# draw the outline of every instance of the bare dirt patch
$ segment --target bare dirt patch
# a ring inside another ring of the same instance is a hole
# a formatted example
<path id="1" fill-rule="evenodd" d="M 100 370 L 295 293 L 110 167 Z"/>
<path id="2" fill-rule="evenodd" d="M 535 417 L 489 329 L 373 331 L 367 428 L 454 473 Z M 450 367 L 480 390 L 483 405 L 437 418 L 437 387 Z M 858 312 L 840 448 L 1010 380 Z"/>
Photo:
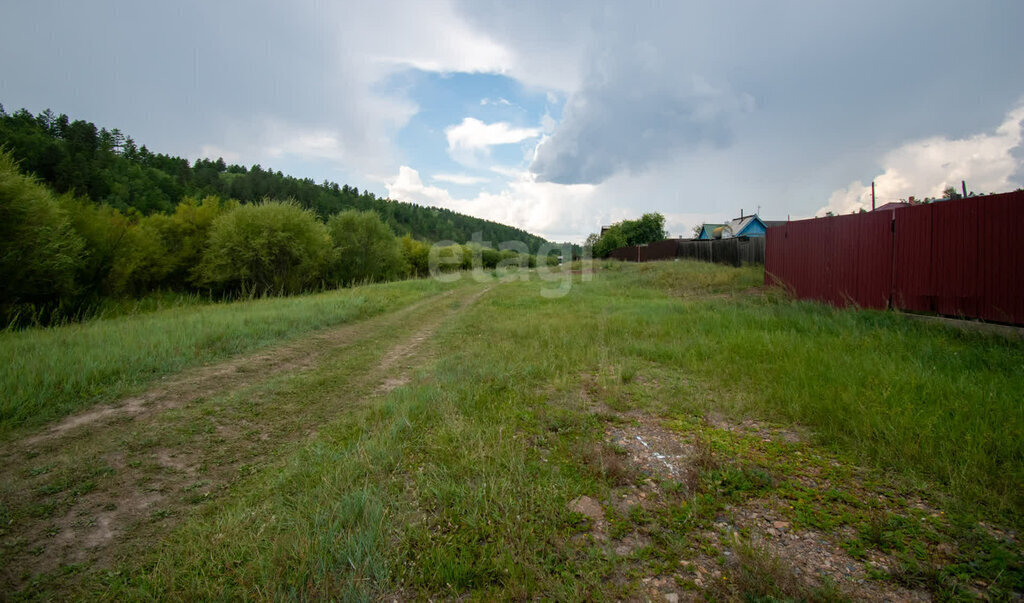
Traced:
<path id="1" fill-rule="evenodd" d="M 895 569 L 895 563 L 879 554 L 862 561 L 855 560 L 835 543 L 835 537 L 810 529 L 794 529 L 792 522 L 778 513 L 767 500 L 755 500 L 731 510 L 730 523 L 720 526 L 718 536 L 723 545 L 738 542 L 740 532 L 747 534 L 747 545 L 785 563 L 791 576 L 812 588 L 821 588 L 824 580 L 829 580 L 841 591 L 858 600 L 897 601 L 927 601 L 932 599 L 927 592 L 910 590 L 900 586 L 871 579 L 868 568 L 888 572 Z"/>
<path id="2" fill-rule="evenodd" d="M 705 418 L 706 422 L 711 426 L 717 429 L 737 434 L 754 436 L 766 442 L 775 441 L 782 441 L 792 443 L 808 441 L 807 434 L 796 425 L 784 426 L 770 424 L 751 419 L 737 421 L 728 419 L 723 414 L 711 412 Z"/>
<path id="3" fill-rule="evenodd" d="M 600 503 L 595 499 L 584 495 L 572 500 L 568 505 L 569 510 L 585 516 L 591 521 L 592 530 L 596 538 L 603 540 L 607 538 L 606 533 L 607 524 L 606 524 L 604 511 Z"/>
<path id="4" fill-rule="evenodd" d="M 842 529 L 829 533 L 805 527 L 796 528 L 792 518 L 781 513 L 772 499 L 754 496 L 738 504 L 726 503 L 707 523 L 696 522 L 692 532 L 693 545 L 672 571 L 659 570 L 640 579 L 641 591 L 652 600 L 694 600 L 709 597 L 726 599 L 743 598 L 744 585 L 730 584 L 730 580 L 770 580 L 782 592 L 798 598 L 829 593 L 858 600 L 907 601 L 931 600 L 930 594 L 877 578 L 894 570 L 897 563 L 877 552 L 855 560 L 838 544 L 850 535 Z M 614 489 L 608 508 L 616 508 L 621 518 L 636 516 L 635 507 L 645 510 L 638 517 L 689 504 L 691 495 L 722 495 L 713 489 L 729 477 L 729 471 L 742 471 L 750 462 L 724 456 L 720 450 L 713 451 L 707 439 L 717 432 L 752 441 L 798 444 L 807 442 L 807 434 L 800 428 L 750 420 L 732 421 L 721 415 L 711 415 L 688 431 L 641 413 L 633 411 L 614 415 L 604 429 L 604 442 L 622 451 L 631 469 L 640 475 L 633 483 Z M 618 556 L 625 557 L 650 543 L 651 524 L 640 523 L 610 542 Z M 645 571 L 640 561 L 634 561 L 634 573 Z M 819 483 L 821 492 L 831 484 Z"/>
<path id="5" fill-rule="evenodd" d="M 685 476 L 694 455 L 694 446 L 690 443 L 682 441 L 677 435 L 663 428 L 655 420 L 638 414 L 636 419 L 623 425 L 611 425 L 605 428 L 605 437 L 611 444 L 625 450 L 629 462 L 646 474 L 666 479 L 680 480 Z"/>

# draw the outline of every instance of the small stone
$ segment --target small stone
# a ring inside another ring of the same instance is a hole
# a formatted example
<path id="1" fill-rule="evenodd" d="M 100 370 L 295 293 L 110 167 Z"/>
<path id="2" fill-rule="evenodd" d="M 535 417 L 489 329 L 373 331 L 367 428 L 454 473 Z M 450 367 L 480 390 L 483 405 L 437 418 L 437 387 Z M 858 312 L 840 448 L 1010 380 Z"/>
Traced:
<path id="1" fill-rule="evenodd" d="M 627 544 L 623 544 L 616 547 L 614 551 L 616 555 L 622 557 L 626 556 L 630 554 L 632 549 Z"/>
<path id="2" fill-rule="evenodd" d="M 679 597 L 677 593 L 673 592 L 669 592 L 664 595 L 666 600 L 670 603 L 678 603 Z"/>
<path id="3" fill-rule="evenodd" d="M 774 521 L 773 523 L 773 527 L 780 530 L 784 529 L 788 529 L 790 525 L 789 522 L 781 521 Z"/>
<path id="4" fill-rule="evenodd" d="M 604 519 L 604 512 L 600 504 L 594 499 L 588 496 L 581 496 L 571 501 L 568 506 L 570 510 L 584 515 L 595 521 L 600 521 Z"/>

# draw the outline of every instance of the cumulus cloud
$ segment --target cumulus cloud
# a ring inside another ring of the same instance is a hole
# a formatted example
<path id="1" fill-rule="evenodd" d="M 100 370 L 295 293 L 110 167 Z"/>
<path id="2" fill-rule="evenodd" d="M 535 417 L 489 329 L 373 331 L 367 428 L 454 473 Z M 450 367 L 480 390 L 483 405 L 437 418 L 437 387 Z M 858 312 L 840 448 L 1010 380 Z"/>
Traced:
<path id="1" fill-rule="evenodd" d="M 394 179 L 386 183 L 389 198 L 396 200 L 430 206 L 447 207 L 451 200 L 451 195 L 443 188 L 427 185 L 423 183 L 418 171 L 410 167 L 402 165 Z"/>
<path id="2" fill-rule="evenodd" d="M 462 174 L 433 174 L 432 180 L 440 182 L 444 182 L 461 185 L 469 185 L 482 184 L 490 181 L 487 178 Z"/>
<path id="3" fill-rule="evenodd" d="M 524 128 L 514 127 L 506 122 L 499 122 L 488 124 L 475 118 L 467 117 L 459 124 L 445 128 L 449 154 L 455 160 L 465 164 L 474 165 L 480 157 L 485 156 L 489 153 L 489 147 L 496 145 L 518 143 L 539 136 L 542 131 L 538 128 Z"/>
<path id="4" fill-rule="evenodd" d="M 445 73 L 506 73 L 515 60 L 513 51 L 493 37 L 477 29 L 448 1 L 419 3 L 396 0 L 384 1 L 344 7 L 341 12 L 346 15 L 355 9 L 355 15 L 359 17 L 365 28 L 348 27 L 349 20 L 343 18 L 337 22 L 344 27 L 346 37 L 357 36 L 357 42 L 351 48 L 364 48 L 367 55 L 382 63 L 405 67 L 409 66 L 426 71 Z M 379 26 L 385 23 L 392 35 L 382 36 Z"/>
<path id="5" fill-rule="evenodd" d="M 961 181 L 966 181 L 969 190 L 980 192 L 1002 192 L 1020 186 L 1020 182 L 1015 180 L 1024 163 L 1018 155 L 1021 147 L 1024 118 L 1024 103 L 1009 112 L 995 131 L 958 139 L 951 139 L 939 136 L 911 142 L 886 153 L 881 163 L 883 170 L 874 180 L 876 187 L 876 196 L 886 202 L 915 196 L 919 198 L 941 196 L 944 190 L 951 186 L 959 190 Z M 871 185 L 856 181 L 844 188 L 834 191 L 830 196 L 828 204 L 817 211 L 816 215 L 821 216 L 830 211 L 838 215 L 871 208 Z"/>
<path id="6" fill-rule="evenodd" d="M 511 179 L 503 190 L 497 193 L 480 192 L 476 197 L 466 199 L 453 197 L 446 189 L 425 184 L 416 169 L 402 165 L 397 175 L 386 184 L 389 198 L 424 205 L 441 207 L 525 229 L 553 241 L 571 241 L 580 242 L 593 227 L 594 209 L 589 202 L 596 188 L 589 185 L 562 185 L 551 183 L 537 182 L 533 175 L 525 171 L 511 172 Z"/>
<path id="7" fill-rule="evenodd" d="M 541 130 L 534 128 L 516 128 L 505 122 L 499 122 L 488 124 L 474 118 L 467 117 L 460 124 L 448 127 L 445 131 L 447 140 L 450 149 L 479 149 L 493 145 L 515 143 L 538 136 Z"/>

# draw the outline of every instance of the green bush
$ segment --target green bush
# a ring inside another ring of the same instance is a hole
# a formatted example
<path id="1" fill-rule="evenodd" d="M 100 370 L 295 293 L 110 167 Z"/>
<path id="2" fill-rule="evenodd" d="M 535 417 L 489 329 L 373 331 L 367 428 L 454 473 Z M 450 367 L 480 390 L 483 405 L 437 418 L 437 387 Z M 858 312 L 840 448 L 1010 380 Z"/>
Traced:
<path id="1" fill-rule="evenodd" d="M 312 211 L 303 209 L 291 201 L 283 202 L 266 200 L 260 204 L 239 206 L 216 218 L 211 225 L 206 248 L 196 275 L 201 284 L 226 292 L 265 294 L 297 293 L 311 288 L 323 281 L 331 254 L 331 240 L 326 228 L 316 217 Z"/>
<path id="2" fill-rule="evenodd" d="M 469 268 L 471 264 L 471 255 L 466 252 L 468 247 L 456 244 L 452 244 L 445 246 L 435 245 L 428 250 L 429 258 L 435 264 L 430 268 L 438 273 L 445 272 L 451 272 Z"/>
<path id="3" fill-rule="evenodd" d="M 68 216 L 72 228 L 84 242 L 84 251 L 83 258 L 79 265 L 76 280 L 78 284 L 78 305 L 89 305 L 97 302 L 100 296 L 112 294 L 118 287 L 111 281 L 111 275 L 120 259 L 130 252 L 130 229 L 133 228 L 132 218 L 107 205 L 98 205 L 86 199 L 65 195 L 60 200 L 61 205 Z"/>
<path id="4" fill-rule="evenodd" d="M 499 263 L 503 258 L 502 253 L 494 249 L 488 248 L 483 248 L 481 251 L 481 258 L 482 264 L 485 269 L 495 269 Z"/>
<path id="5" fill-rule="evenodd" d="M 405 235 L 400 240 L 402 254 L 411 276 L 418 277 L 425 277 L 429 275 L 429 245 L 414 239 L 409 235 Z"/>
<path id="6" fill-rule="evenodd" d="M 0 150 L 0 283 L 0 311 L 5 323 L 37 319 L 43 311 L 51 311 L 74 294 L 76 273 L 82 260 L 84 242 L 72 229 L 68 216 L 50 190 L 30 176 L 22 174 L 10 153 Z"/>
<path id="7" fill-rule="evenodd" d="M 348 285 L 355 283 L 370 282 L 396 279 L 406 274 L 407 268 L 402 253 L 402 247 L 392 231 L 374 211 L 347 210 L 331 217 L 326 225 L 334 246 L 334 265 L 332 271 L 337 282 Z"/>
<path id="8" fill-rule="evenodd" d="M 238 203 L 234 201 L 221 202 L 217 196 L 209 196 L 200 201 L 186 197 L 171 215 L 153 214 L 139 220 L 138 224 L 126 233 L 112 273 L 110 290 L 115 293 L 138 296 L 157 289 L 184 290 L 201 278 L 196 268 L 200 263 L 212 225 L 216 218 L 237 207 Z"/>

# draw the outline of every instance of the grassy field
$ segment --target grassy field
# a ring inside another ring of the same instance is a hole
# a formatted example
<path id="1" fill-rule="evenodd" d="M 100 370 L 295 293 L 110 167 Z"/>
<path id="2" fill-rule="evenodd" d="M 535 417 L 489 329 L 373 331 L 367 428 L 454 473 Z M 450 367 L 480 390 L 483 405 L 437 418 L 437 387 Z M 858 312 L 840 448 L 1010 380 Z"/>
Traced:
<path id="1" fill-rule="evenodd" d="M 361 287 L 292 298 L 270 298 L 241 302 L 182 306 L 61 327 L 0 332 L 0 438 L 17 428 L 34 427 L 98 403 L 114 400 L 161 376 L 175 373 L 185 368 L 259 348 L 316 329 L 354 321 L 403 306 L 448 287 L 434 280 L 414 280 L 391 284 Z"/>
<path id="2" fill-rule="evenodd" d="M 123 528 L 109 554 L 10 578 L 25 597 L 61 595 L 104 599 L 195 598 L 542 598 L 563 599 L 645 598 L 689 592 L 716 600 L 904 598 L 918 592 L 941 598 L 1010 597 L 1024 589 L 1019 530 L 1022 524 L 1024 343 L 919 323 L 891 313 L 835 310 L 760 290 L 762 271 L 678 262 L 639 265 L 606 264 L 560 299 L 540 296 L 538 281 L 468 284 L 408 320 L 383 321 L 350 346 L 329 352 L 313 369 L 271 377 L 135 423 L 105 425 L 121 441 L 107 452 L 87 433 L 67 445 L 88 454 L 47 457 L 47 451 L 10 452 L 35 507 L 4 497 L 4 561 L 10 564 L 48 546 L 17 538 L 20 525 L 46 527 L 80 499 L 133 484 L 159 484 L 160 505 Z M 439 285 L 413 282 L 282 302 L 282 315 L 304 303 L 407 303 Z M 48 420 L 84 403 L 58 390 L 36 401 Z M 173 470 L 152 461 L 170 452 L 205 461 Z M 71 342 L 89 329 L 116 329 L 100 323 L 45 335 Z M 140 384 L 143 369 L 104 382 Z M 82 465 L 81 457 L 115 459 L 99 468 Z"/>

